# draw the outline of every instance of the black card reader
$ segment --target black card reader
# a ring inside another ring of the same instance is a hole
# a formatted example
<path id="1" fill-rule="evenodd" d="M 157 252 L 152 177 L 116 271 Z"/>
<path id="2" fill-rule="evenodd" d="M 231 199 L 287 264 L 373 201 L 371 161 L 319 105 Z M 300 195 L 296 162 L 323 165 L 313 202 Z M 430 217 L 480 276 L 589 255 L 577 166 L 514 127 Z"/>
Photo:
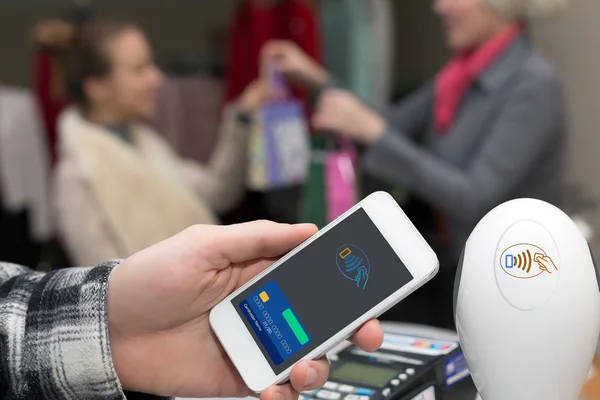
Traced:
<path id="1" fill-rule="evenodd" d="M 329 380 L 322 389 L 302 393 L 299 400 L 412 400 L 409 396 L 420 388 L 428 385 L 433 387 L 432 393 L 439 394 L 431 400 L 439 400 L 456 385 L 470 376 L 463 354 L 457 341 L 445 340 L 411 334 L 393 333 L 385 331 L 383 347 L 372 354 L 351 345 L 335 355 L 330 355 L 331 371 Z"/>

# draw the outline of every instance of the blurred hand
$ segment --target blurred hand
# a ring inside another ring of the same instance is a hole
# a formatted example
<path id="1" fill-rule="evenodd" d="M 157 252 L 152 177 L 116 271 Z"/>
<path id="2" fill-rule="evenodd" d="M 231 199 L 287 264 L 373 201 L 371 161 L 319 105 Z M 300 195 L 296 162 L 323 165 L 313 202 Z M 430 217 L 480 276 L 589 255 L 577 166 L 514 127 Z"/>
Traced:
<path id="1" fill-rule="evenodd" d="M 34 41 L 38 46 L 55 50 L 62 50 L 67 48 L 75 33 L 74 27 L 66 21 L 59 19 L 47 19 L 40 22 L 34 27 L 33 36 Z"/>
<path id="2" fill-rule="evenodd" d="M 113 271 L 108 284 L 108 319 L 112 358 L 119 378 L 125 390 L 168 396 L 214 398 L 219 397 L 244 397 L 250 393 L 209 326 L 209 311 L 226 296 L 265 269 L 278 258 L 318 231 L 313 225 L 289 225 L 260 221 L 240 225 L 222 226 L 196 226 L 130 257 Z M 290 383 L 269 388 L 260 395 L 262 400 L 298 400 L 298 391 L 310 390 L 320 387 L 326 382 L 329 370 L 329 363 L 325 359 L 299 362 L 291 371 Z M 368 351 L 376 351 L 383 339 L 383 332 L 377 321 L 369 321 L 354 335 L 353 341 Z"/>
<path id="3" fill-rule="evenodd" d="M 299 83 L 316 87 L 324 85 L 328 78 L 326 70 L 307 54 L 297 45 L 291 41 L 273 40 L 266 43 L 263 47 L 261 57 L 263 64 L 270 62 L 274 62 L 281 71 L 290 79 Z"/>
<path id="4" fill-rule="evenodd" d="M 260 78 L 253 81 L 247 86 L 242 94 L 238 100 L 238 105 L 239 109 L 243 112 L 250 113 L 254 112 L 265 103 L 268 97 L 268 85 L 265 79 Z"/>
<path id="5" fill-rule="evenodd" d="M 379 139 L 384 132 L 386 123 L 384 119 L 378 114 L 363 104 L 357 97 L 350 93 L 345 91 L 331 89 L 324 92 L 320 100 L 315 113 L 312 118 L 312 125 L 317 129 L 328 131 L 347 136 L 352 139 L 365 144 L 369 144 L 374 142 Z"/>

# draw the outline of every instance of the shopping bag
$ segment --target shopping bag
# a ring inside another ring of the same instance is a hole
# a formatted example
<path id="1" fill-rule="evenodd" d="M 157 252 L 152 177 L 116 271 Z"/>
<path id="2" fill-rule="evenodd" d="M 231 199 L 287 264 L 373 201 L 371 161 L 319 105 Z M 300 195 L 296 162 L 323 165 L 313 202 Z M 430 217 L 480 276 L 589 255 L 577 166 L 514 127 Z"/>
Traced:
<path id="1" fill-rule="evenodd" d="M 271 189 L 287 187 L 304 183 L 308 172 L 310 151 L 309 150 L 309 133 L 303 110 L 302 103 L 290 97 L 290 91 L 277 69 L 273 68 L 270 72 L 270 91 L 268 103 L 259 110 L 257 127 L 251 132 L 249 156 L 248 181 L 248 187 L 255 190 L 264 191 Z"/>
<path id="2" fill-rule="evenodd" d="M 325 165 L 326 177 L 326 194 L 327 216 L 327 222 L 331 222 L 354 206 L 357 198 L 357 189 L 355 169 L 356 157 L 355 150 L 351 143 L 345 141 L 339 140 L 340 146 L 339 150 L 326 155 Z"/>
<path id="3" fill-rule="evenodd" d="M 356 204 L 357 194 L 357 184 L 355 171 L 357 158 L 355 149 L 350 143 L 336 138 L 326 138 L 315 136 L 312 141 L 309 175 L 302 194 L 301 211 L 302 221 L 312 223 L 321 228 L 341 215 Z"/>
<path id="4" fill-rule="evenodd" d="M 324 227 L 327 223 L 327 211 L 325 193 L 326 184 L 325 174 L 325 165 L 326 153 L 324 145 L 324 138 L 318 135 L 314 135 L 311 139 L 311 146 L 309 172 L 307 179 L 302 191 L 300 216 L 302 222 L 311 223 L 317 226 L 319 229 Z"/>
<path id="5" fill-rule="evenodd" d="M 255 190 L 262 190 L 268 187 L 268 181 L 267 166 L 264 137 L 262 125 L 259 122 L 251 125 L 249 133 L 248 154 L 247 183 L 248 188 Z"/>

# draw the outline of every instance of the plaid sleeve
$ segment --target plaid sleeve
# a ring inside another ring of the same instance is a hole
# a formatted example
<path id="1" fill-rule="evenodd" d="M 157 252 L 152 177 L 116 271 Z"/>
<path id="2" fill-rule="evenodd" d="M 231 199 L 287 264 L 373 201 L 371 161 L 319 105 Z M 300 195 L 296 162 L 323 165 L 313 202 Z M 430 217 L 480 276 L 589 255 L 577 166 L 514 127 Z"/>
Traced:
<path id="1" fill-rule="evenodd" d="M 23 267 L 0 263 L 0 398 L 12 400 L 35 399 L 126 399 L 112 364 L 109 344 L 106 303 L 107 284 L 111 272 L 120 262 L 108 262 L 93 268 L 78 268 L 61 270 L 46 274 L 34 272 Z M 148 395 L 146 399 L 157 398 Z"/>

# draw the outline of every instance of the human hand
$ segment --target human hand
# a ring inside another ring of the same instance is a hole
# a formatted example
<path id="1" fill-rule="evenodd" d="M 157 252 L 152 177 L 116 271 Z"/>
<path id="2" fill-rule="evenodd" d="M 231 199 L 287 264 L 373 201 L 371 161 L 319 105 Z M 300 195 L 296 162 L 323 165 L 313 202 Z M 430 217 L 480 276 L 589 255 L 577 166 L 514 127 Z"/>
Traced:
<path id="1" fill-rule="evenodd" d="M 314 225 L 289 225 L 260 221 L 240 225 L 222 226 L 195 226 L 165 241 L 131 256 L 113 271 L 108 283 L 108 316 L 111 351 L 114 365 L 123 387 L 128 390 L 166 396 L 195 397 L 241 397 L 249 395 L 249 391 L 224 351 L 209 325 L 209 311 L 226 296 L 273 263 L 275 259 L 298 245 L 316 232 Z M 324 360 L 301 361 L 292 369 L 289 384 L 270 387 L 261 394 L 262 400 L 298 400 L 298 391 L 311 390 L 322 386 L 327 379 L 330 364 Z M 353 341 L 368 351 L 377 350 L 383 339 L 383 333 L 377 321 L 369 321 L 353 337 Z"/>
<path id="2" fill-rule="evenodd" d="M 558 271 L 558 267 L 554 264 L 553 260 L 548 256 L 543 254 L 537 253 L 536 253 L 534 257 L 534 259 L 538 264 L 541 270 L 542 270 L 551 274 L 554 272 Z"/>
<path id="3" fill-rule="evenodd" d="M 333 132 L 347 136 L 354 140 L 367 144 L 373 143 L 383 134 L 385 127 L 385 121 L 380 115 L 363 104 L 357 97 L 346 91 L 330 89 L 323 93 L 319 102 L 315 113 L 312 118 L 312 124 L 314 128 Z"/>
<path id="4" fill-rule="evenodd" d="M 261 106 L 265 103 L 268 97 L 268 86 L 266 81 L 264 78 L 260 78 L 253 81 L 247 86 L 242 94 L 238 100 L 238 106 L 241 111 L 247 113 L 252 113 L 256 111 Z"/>
<path id="5" fill-rule="evenodd" d="M 67 48 L 74 35 L 75 31 L 74 27 L 69 22 L 59 19 L 48 19 L 40 21 L 34 28 L 33 33 L 33 40 L 38 46 L 55 50 Z"/>
<path id="6" fill-rule="evenodd" d="M 271 40 L 264 45 L 261 52 L 261 59 L 263 64 L 274 62 L 278 69 L 290 79 L 303 84 L 316 87 L 322 86 L 327 82 L 328 76 L 326 70 L 307 54 L 296 44 L 290 41 L 278 40 Z"/>

